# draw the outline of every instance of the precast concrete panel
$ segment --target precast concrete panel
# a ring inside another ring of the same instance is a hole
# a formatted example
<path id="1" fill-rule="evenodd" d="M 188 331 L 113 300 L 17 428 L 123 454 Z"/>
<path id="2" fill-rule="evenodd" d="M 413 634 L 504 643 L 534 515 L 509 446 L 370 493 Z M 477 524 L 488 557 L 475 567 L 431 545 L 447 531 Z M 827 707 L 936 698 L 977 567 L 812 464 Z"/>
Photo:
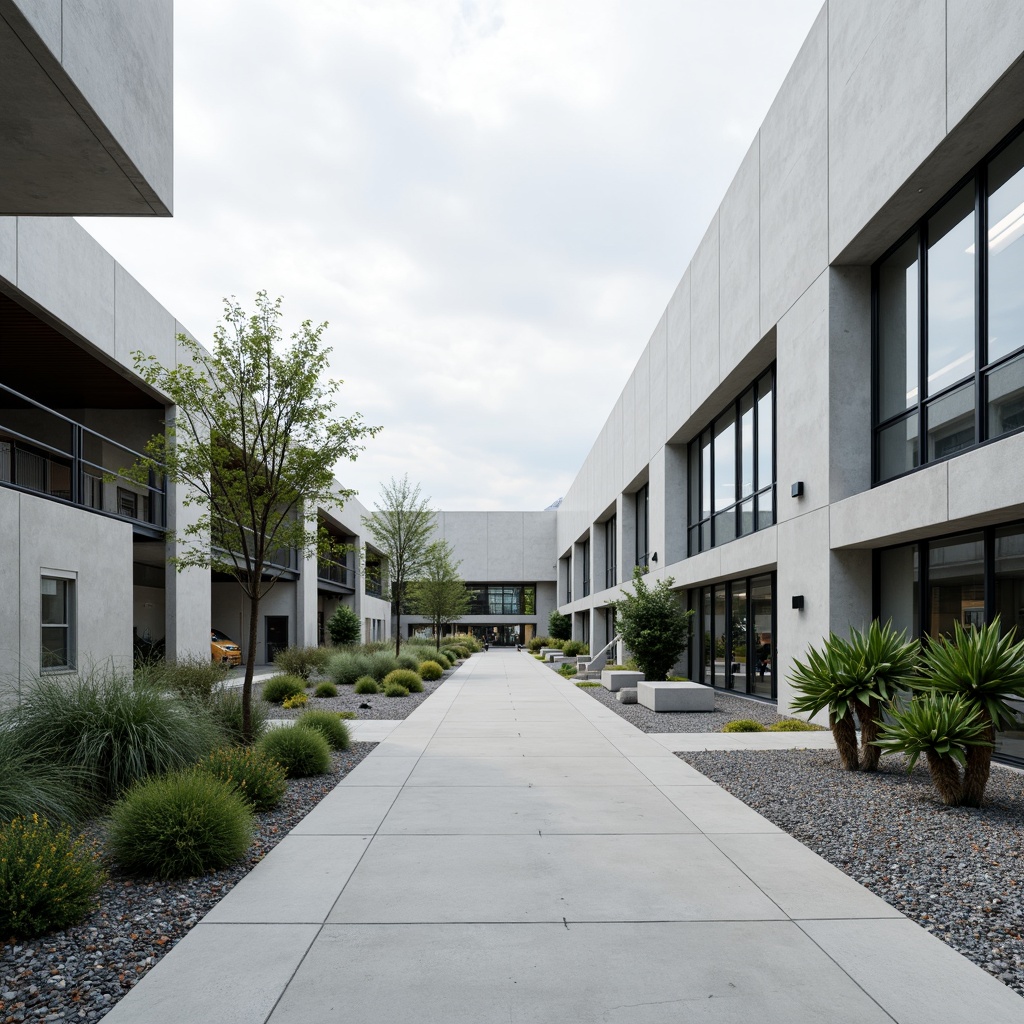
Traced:
<path id="1" fill-rule="evenodd" d="M 720 348 L 719 379 L 727 377 L 761 338 L 760 324 L 759 211 L 760 199 L 759 138 L 755 137 L 727 191 L 719 210 L 719 280 Z"/>
<path id="2" fill-rule="evenodd" d="M 115 354 L 114 338 L 115 304 L 115 262 L 87 232 L 70 218 L 19 218 L 17 254 L 17 288 L 58 320 L 113 358 Z"/>
<path id="3" fill-rule="evenodd" d="M 829 600 L 830 630 L 842 636 L 848 636 L 852 626 L 862 631 L 868 627 L 873 616 L 872 555 L 871 550 L 830 551 L 829 564 L 830 596 Z"/>
<path id="4" fill-rule="evenodd" d="M 1017 0 L 946 0 L 947 34 L 946 73 L 947 131 L 951 129 L 962 120 L 1011 65 L 1019 61 L 1024 47 L 1024 6 Z"/>
<path id="5" fill-rule="evenodd" d="M 651 453 L 650 447 L 651 433 L 651 390 L 652 384 L 650 370 L 650 349 L 648 344 L 642 353 L 632 375 L 634 438 L 633 465 L 638 469 L 649 461 Z"/>
<path id="6" fill-rule="evenodd" d="M 720 294 L 719 279 L 719 212 L 714 217 L 695 253 L 690 265 L 691 294 L 690 298 L 691 346 L 690 370 L 691 374 L 690 410 L 695 410 L 712 395 L 720 382 L 719 307 Z"/>
<path id="7" fill-rule="evenodd" d="M 760 335 L 767 333 L 828 264 L 828 10 L 823 7 L 767 115 L 760 131 Z"/>
<path id="8" fill-rule="evenodd" d="M 482 578 L 491 581 L 517 581 L 523 579 L 523 545 L 524 539 L 523 512 L 487 512 L 486 516 L 487 532 L 487 574 Z"/>
<path id="9" fill-rule="evenodd" d="M 114 300 L 115 308 L 113 354 L 120 364 L 127 367 L 134 367 L 132 352 L 139 350 L 156 357 L 162 366 L 172 369 L 176 364 L 177 345 L 175 338 L 177 323 L 173 316 L 129 274 L 119 265 L 115 264 Z"/>
<path id="10" fill-rule="evenodd" d="M 648 419 L 649 432 L 647 458 L 651 457 L 667 435 L 667 328 L 668 314 L 667 310 L 663 314 L 648 345 L 649 358 Z"/>
<path id="11" fill-rule="evenodd" d="M 664 568 L 668 563 L 665 538 L 666 520 L 669 510 L 666 492 L 666 449 L 664 445 L 651 458 L 648 469 L 648 555 L 658 554 L 658 562 L 649 562 L 652 568 Z"/>
<path id="12" fill-rule="evenodd" d="M 13 0 L 16 6 L 59 62 L 62 56 L 62 28 L 63 0 Z"/>
<path id="13" fill-rule="evenodd" d="M 688 268 L 676 288 L 669 302 L 666 313 L 666 420 L 664 437 L 672 437 L 689 417 L 691 410 L 691 294 L 690 290 L 691 276 Z"/>
<path id="14" fill-rule="evenodd" d="M 1007 521 L 1024 515 L 1024 474 L 1019 470 L 1024 463 L 1024 434 L 1014 434 L 996 443 L 972 450 L 950 460 L 946 464 L 948 475 L 948 520 L 955 523 Z"/>
<path id="15" fill-rule="evenodd" d="M 666 444 L 659 453 L 664 462 L 664 530 L 663 547 L 657 549 L 663 552 L 664 565 L 686 558 L 687 552 L 687 485 L 688 469 L 687 450 L 686 445 Z"/>
<path id="16" fill-rule="evenodd" d="M 166 572 L 166 648 L 168 657 L 179 659 L 210 656 L 209 633 L 212 625 L 228 631 L 233 627 L 219 625 L 213 621 L 211 609 L 211 571 L 207 568 L 192 567 L 179 570 L 170 562 Z M 184 553 L 184 545 L 181 539 L 187 527 L 199 521 L 200 509 L 196 506 L 184 506 L 185 489 L 179 485 L 169 484 L 167 499 L 168 533 L 167 552 L 168 560 Z"/>
<path id="17" fill-rule="evenodd" d="M 554 560 L 557 515 L 554 511 L 546 512 L 523 512 L 523 549 L 522 582 L 548 580 L 555 580 Z"/>
<path id="18" fill-rule="evenodd" d="M 443 514 L 443 537 L 451 544 L 462 564 L 459 569 L 461 577 L 470 581 L 488 580 L 488 533 L 487 512 L 449 512 Z"/>
<path id="19" fill-rule="evenodd" d="M 829 258 L 835 258 L 943 139 L 946 131 L 946 0 L 861 0 L 829 4 Z"/>
<path id="20" fill-rule="evenodd" d="M 620 397 L 622 433 L 621 443 L 622 459 L 622 469 L 624 481 L 633 478 L 639 471 L 644 462 L 637 459 L 637 439 L 635 401 L 635 375 L 630 375 L 625 384 Z"/>
<path id="21" fill-rule="evenodd" d="M 776 422 L 777 520 L 781 522 L 827 504 L 829 491 L 829 437 L 826 429 L 829 413 L 828 278 L 823 272 L 779 322 L 777 331 Z M 791 498 L 791 483 L 803 482 L 803 497 Z"/>
<path id="22" fill-rule="evenodd" d="M 0 217 L 0 277 L 16 287 L 17 284 L 17 244 L 18 220 L 14 217 Z"/>
<path id="23" fill-rule="evenodd" d="M 780 556 L 778 545 L 778 527 L 760 530 L 717 548 L 720 553 L 718 571 L 722 579 L 731 579 L 769 570 L 775 566 Z"/>
<path id="24" fill-rule="evenodd" d="M 17 699 L 19 674 L 18 670 L 21 659 L 21 632 L 20 493 L 8 488 L 0 488 L 0 536 L 6 539 L 0 546 L 0 707 Z"/>

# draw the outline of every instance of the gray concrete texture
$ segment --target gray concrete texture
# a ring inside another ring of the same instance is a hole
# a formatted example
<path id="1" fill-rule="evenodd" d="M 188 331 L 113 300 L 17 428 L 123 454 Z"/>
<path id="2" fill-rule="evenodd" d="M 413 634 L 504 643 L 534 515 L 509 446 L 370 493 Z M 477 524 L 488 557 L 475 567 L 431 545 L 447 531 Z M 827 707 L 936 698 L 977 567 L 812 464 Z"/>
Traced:
<path id="1" fill-rule="evenodd" d="M 493 650 L 466 663 L 405 721 L 387 729 L 388 739 L 420 743 L 418 754 L 390 757 L 378 747 L 104 1019 L 110 1024 L 218 1020 L 234 1024 L 407 1021 L 660 1024 L 682 1020 L 914 1024 L 942 1020 L 1020 1021 L 1024 1007 L 1019 997 L 671 754 L 661 742 L 639 731 L 525 654 Z"/>

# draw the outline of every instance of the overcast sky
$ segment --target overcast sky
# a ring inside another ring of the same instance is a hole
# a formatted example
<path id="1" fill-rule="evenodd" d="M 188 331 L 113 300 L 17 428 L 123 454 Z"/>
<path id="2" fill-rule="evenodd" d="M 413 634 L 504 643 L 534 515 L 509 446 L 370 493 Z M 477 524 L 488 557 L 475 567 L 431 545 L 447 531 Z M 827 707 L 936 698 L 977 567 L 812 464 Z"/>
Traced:
<path id="1" fill-rule="evenodd" d="M 300 320 L 328 321 L 334 375 L 344 379 L 340 406 L 384 427 L 357 462 L 339 466 L 338 477 L 371 506 L 383 480 L 407 472 L 440 509 L 540 509 L 565 493 L 619 395 L 821 6 L 820 0 L 555 0 L 179 0 L 175 8 L 175 187 L 173 219 L 80 219 L 102 244 L 198 338 L 208 342 L 226 295 L 237 295 L 247 309 L 260 287 L 283 297 L 289 333 Z"/>

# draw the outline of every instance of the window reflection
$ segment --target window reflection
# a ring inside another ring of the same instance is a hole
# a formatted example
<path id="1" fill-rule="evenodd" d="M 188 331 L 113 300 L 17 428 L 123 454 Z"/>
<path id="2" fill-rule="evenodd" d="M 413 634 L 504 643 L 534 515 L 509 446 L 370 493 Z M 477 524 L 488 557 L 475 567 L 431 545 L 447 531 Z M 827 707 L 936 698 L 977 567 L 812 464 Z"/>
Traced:
<path id="1" fill-rule="evenodd" d="M 918 403 L 918 240 L 915 234 L 879 266 L 878 295 L 878 322 L 879 344 L 878 389 L 880 418 L 884 420 Z"/>
<path id="2" fill-rule="evenodd" d="M 1024 134 L 993 160 L 989 169 L 988 234 L 988 361 L 992 362 L 1019 348 L 1024 341 L 1024 190 Z"/>

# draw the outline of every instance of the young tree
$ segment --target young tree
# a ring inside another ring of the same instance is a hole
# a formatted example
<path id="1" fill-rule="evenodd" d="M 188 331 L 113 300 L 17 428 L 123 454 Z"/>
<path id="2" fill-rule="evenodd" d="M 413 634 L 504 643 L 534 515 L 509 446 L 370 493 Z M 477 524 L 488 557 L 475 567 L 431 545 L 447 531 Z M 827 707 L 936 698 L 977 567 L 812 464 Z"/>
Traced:
<path id="1" fill-rule="evenodd" d="M 634 592 L 611 604 L 617 614 L 617 631 L 647 680 L 663 680 L 688 646 L 692 610 L 684 609 L 678 597 L 671 589 L 675 578 L 669 577 L 650 587 L 644 581 L 645 570 L 637 565 L 632 580 Z"/>
<path id="2" fill-rule="evenodd" d="M 429 618 L 432 622 L 435 636 L 435 646 L 439 650 L 442 626 L 461 618 L 470 608 L 470 595 L 458 573 L 459 562 L 452 561 L 454 553 L 449 542 L 441 540 L 430 544 L 426 549 L 425 560 L 421 575 L 411 581 L 408 590 L 408 603 L 413 613 Z"/>
<path id="3" fill-rule="evenodd" d="M 423 571 L 427 550 L 434 527 L 435 514 L 429 505 L 429 498 L 421 498 L 419 485 L 411 486 L 406 473 L 400 482 L 393 478 L 388 484 L 382 485 L 380 498 L 375 504 L 375 511 L 361 520 L 373 537 L 376 545 L 385 554 L 390 581 L 390 595 L 395 608 L 396 620 L 395 645 L 396 655 L 400 652 L 402 604 L 408 583 Z"/>
<path id="4" fill-rule="evenodd" d="M 176 408 L 173 422 L 147 444 L 147 458 L 136 470 L 160 472 L 185 489 L 184 505 L 197 507 L 198 517 L 174 536 L 180 550 L 172 561 L 179 571 L 189 567 L 209 568 L 234 576 L 250 602 L 248 651 L 242 695 L 244 738 L 250 741 L 252 680 L 261 601 L 285 571 L 275 553 L 296 550 L 308 557 L 326 544 L 317 522 L 317 505 L 341 502 L 355 492 L 337 489 L 332 467 L 342 459 L 354 460 L 364 447 L 359 442 L 381 429 L 365 425 L 359 413 L 338 417 L 333 399 L 342 381 L 321 380 L 331 349 L 322 347 L 321 336 L 327 325 L 304 321 L 287 346 L 280 327 L 281 299 L 270 300 L 265 290 L 257 293 L 255 313 L 246 314 L 235 299 L 225 300 L 224 321 L 214 329 L 212 354 L 183 334 L 177 338 L 189 357 L 169 369 L 141 351 L 133 352 L 136 367 L 146 382 L 167 396 Z"/>
<path id="5" fill-rule="evenodd" d="M 359 616 L 350 608 L 342 603 L 326 623 L 326 628 L 334 644 L 341 646 L 347 646 L 359 643 L 361 635 L 362 626 Z"/>
<path id="6" fill-rule="evenodd" d="M 561 613 L 555 609 L 549 614 L 549 634 L 550 638 L 568 641 L 572 636 L 572 621 L 570 617 Z"/>

